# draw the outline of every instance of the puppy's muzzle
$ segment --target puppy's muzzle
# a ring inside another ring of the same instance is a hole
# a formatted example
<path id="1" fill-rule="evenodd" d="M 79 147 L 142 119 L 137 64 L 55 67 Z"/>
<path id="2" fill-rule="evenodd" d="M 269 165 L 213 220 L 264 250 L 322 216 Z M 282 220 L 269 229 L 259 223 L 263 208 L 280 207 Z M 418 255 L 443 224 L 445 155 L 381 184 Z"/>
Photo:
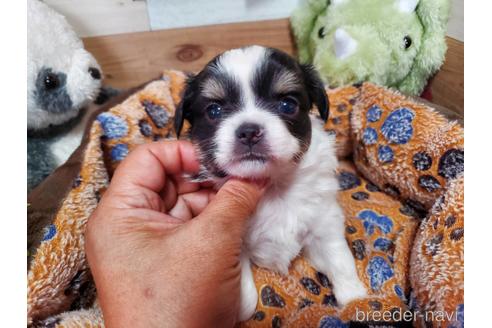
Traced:
<path id="1" fill-rule="evenodd" d="M 258 143 L 263 139 L 264 129 L 260 125 L 252 123 L 245 123 L 240 126 L 236 131 L 236 136 L 238 141 L 242 144 L 247 146 L 252 147 Z"/>

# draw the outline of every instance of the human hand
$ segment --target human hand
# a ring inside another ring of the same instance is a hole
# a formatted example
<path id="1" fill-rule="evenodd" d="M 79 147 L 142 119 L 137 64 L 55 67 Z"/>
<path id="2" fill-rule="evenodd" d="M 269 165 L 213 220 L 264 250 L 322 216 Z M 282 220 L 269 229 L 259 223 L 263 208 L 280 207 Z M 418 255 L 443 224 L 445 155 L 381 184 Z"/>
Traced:
<path id="1" fill-rule="evenodd" d="M 198 184 L 185 181 L 182 177 L 184 172 L 193 173 L 200 168 L 192 146 L 189 142 L 177 141 L 167 141 L 143 145 L 132 151 L 115 172 L 110 185 L 88 221 L 86 231 L 86 254 L 98 292 L 99 301 L 107 327 L 191 327 L 234 326 L 239 305 L 240 281 L 239 257 L 246 220 L 254 210 L 262 192 L 262 187 L 249 181 L 229 180 L 217 193 Z"/>

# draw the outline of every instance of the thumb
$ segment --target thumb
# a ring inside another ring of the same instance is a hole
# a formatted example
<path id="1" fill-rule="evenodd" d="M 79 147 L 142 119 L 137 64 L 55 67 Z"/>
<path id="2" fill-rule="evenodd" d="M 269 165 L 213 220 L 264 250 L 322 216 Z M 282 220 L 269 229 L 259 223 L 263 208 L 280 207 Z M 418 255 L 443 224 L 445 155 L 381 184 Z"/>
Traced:
<path id="1" fill-rule="evenodd" d="M 245 223 L 255 210 L 258 202 L 264 190 L 264 186 L 241 180 L 228 180 L 220 189 L 204 211 L 199 215 L 198 219 L 200 220 L 218 233 L 226 233 L 231 236 L 236 237 L 240 237 L 244 229 Z"/>

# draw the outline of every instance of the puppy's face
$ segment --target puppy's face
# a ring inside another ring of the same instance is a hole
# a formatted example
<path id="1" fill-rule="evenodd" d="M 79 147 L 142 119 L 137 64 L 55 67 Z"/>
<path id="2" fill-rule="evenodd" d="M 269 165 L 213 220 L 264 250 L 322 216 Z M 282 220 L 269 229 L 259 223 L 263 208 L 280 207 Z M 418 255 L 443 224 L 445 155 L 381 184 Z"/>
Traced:
<path id="1" fill-rule="evenodd" d="M 209 176 L 221 178 L 229 176 L 258 179 L 269 177 L 272 173 L 281 168 L 296 163 L 309 146 L 311 135 L 311 127 L 309 112 L 313 104 L 316 104 L 322 118 L 326 120 L 328 116 L 328 103 L 323 85 L 316 73 L 310 67 L 301 65 L 288 55 L 277 50 L 255 46 L 245 48 L 230 50 L 213 59 L 200 73 L 189 80 L 175 118 L 175 125 L 178 135 L 185 118 L 191 123 L 191 139 L 198 147 L 202 163 Z"/>

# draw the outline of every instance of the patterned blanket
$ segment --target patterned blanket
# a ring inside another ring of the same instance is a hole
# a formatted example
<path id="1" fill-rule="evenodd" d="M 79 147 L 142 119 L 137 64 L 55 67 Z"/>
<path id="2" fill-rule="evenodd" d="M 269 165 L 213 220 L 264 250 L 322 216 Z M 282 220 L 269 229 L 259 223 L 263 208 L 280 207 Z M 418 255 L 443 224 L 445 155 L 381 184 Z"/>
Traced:
<path id="1" fill-rule="evenodd" d="M 341 161 L 337 174 L 340 184 L 339 200 L 346 214 L 346 237 L 355 257 L 358 273 L 370 292 L 367 298 L 354 301 L 342 308 L 338 307 L 328 278 L 311 267 L 301 255 L 293 261 L 288 275 L 284 276 L 256 267 L 253 272 L 260 299 L 254 317 L 238 326 L 247 327 L 340 327 L 378 325 L 389 327 L 413 326 L 463 327 L 464 226 L 463 191 L 464 143 L 463 128 L 456 122 L 450 121 L 428 105 L 375 85 L 366 83 L 361 85 L 327 90 L 330 100 L 330 118 L 325 127 L 327 133 L 337 134 L 337 154 Z M 173 117 L 186 76 L 183 72 L 168 70 L 159 78 L 117 99 L 98 112 L 80 147 L 68 161 L 28 196 L 28 323 L 34 327 L 100 327 L 104 325 L 90 271 L 85 259 L 83 233 L 87 219 L 96 206 L 119 162 L 137 145 L 176 136 L 173 126 Z"/>

